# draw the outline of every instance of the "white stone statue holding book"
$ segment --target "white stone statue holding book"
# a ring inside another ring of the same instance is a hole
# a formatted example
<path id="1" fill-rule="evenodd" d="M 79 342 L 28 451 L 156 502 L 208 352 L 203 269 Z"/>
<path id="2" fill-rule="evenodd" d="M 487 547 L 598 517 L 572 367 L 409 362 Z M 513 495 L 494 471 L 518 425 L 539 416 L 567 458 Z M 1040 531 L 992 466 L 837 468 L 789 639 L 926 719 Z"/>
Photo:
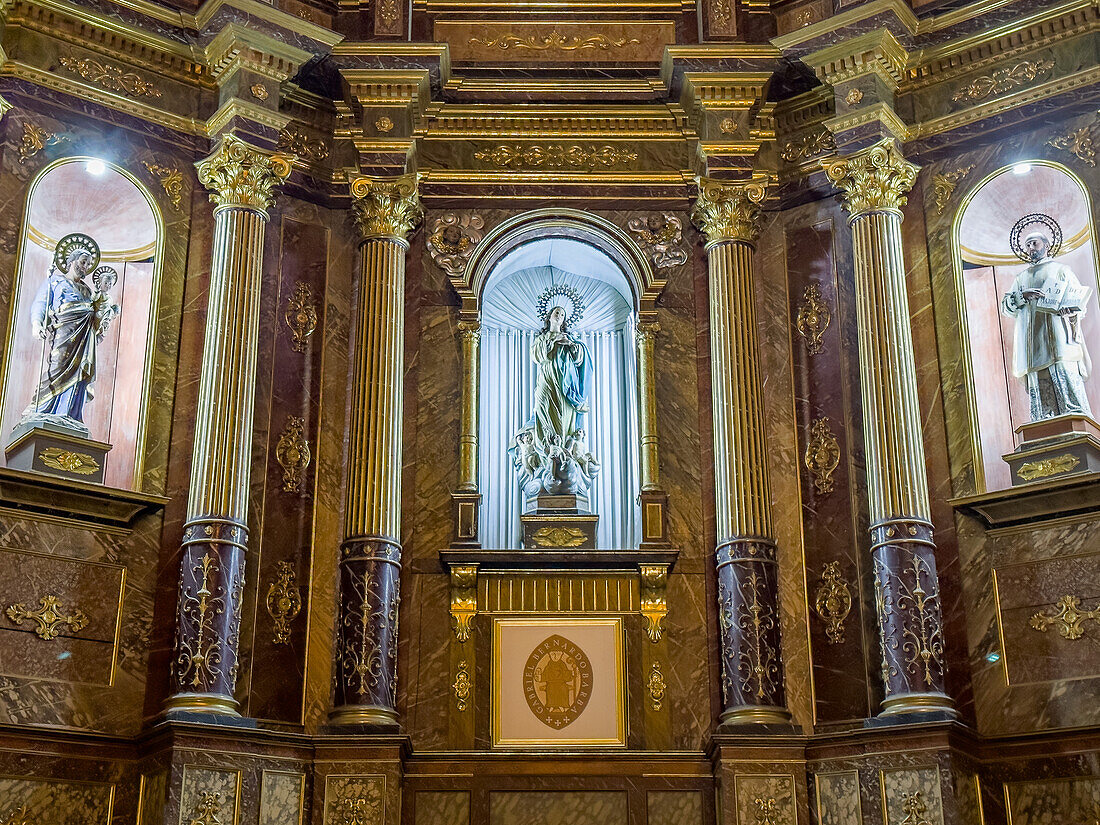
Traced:
<path id="1" fill-rule="evenodd" d="M 1031 420 L 1036 421 L 1066 414 L 1091 415 L 1084 381 L 1090 373 L 1091 364 L 1082 329 L 1090 289 L 1082 284 L 1070 268 L 1054 259 L 1061 244 L 1061 230 L 1057 223 L 1047 215 L 1034 214 L 1023 217 L 1013 228 L 1010 243 L 1015 254 L 1030 264 L 1016 278 L 1001 302 L 1002 313 L 1015 319 L 1013 373 L 1025 382 L 1029 393 Z"/>

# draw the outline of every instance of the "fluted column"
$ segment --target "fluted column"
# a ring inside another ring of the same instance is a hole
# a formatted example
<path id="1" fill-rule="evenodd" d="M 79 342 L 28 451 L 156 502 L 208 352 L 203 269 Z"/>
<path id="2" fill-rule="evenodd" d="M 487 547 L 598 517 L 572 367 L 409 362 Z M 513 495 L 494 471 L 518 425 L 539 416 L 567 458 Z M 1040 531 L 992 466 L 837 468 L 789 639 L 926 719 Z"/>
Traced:
<path id="1" fill-rule="evenodd" d="M 710 327 L 717 537 L 716 556 L 722 660 L 723 723 L 790 723 L 786 706 L 780 638 L 777 553 L 771 516 L 761 379 L 759 375 L 753 258 L 766 182 L 758 179 L 734 184 L 699 177 L 699 195 L 692 214 L 694 223 L 706 234 L 710 292 Z"/>
<path id="2" fill-rule="evenodd" d="M 480 337 L 480 323 L 476 322 L 460 322 L 458 326 L 462 343 L 463 365 L 463 378 L 459 464 L 459 481 L 458 490 L 465 492 L 476 492 L 478 488 L 478 433 L 479 383 L 480 363 L 479 359 Z"/>
<path id="3" fill-rule="evenodd" d="M 842 193 L 852 229 L 870 531 L 885 692 L 882 715 L 931 711 L 950 712 L 952 705 L 944 690 L 944 657 L 940 596 L 936 565 L 906 285 L 900 211 L 919 168 L 905 160 L 889 138 L 859 152 L 823 164 L 828 175 Z"/>
<path id="4" fill-rule="evenodd" d="M 646 388 L 643 396 L 639 398 L 639 421 L 641 489 L 643 493 L 660 490 L 658 455 L 658 438 L 656 430 L 656 404 L 654 358 L 654 341 L 661 327 L 656 321 L 641 322 L 637 325 L 635 337 L 637 369 L 640 376 L 644 376 L 645 380 L 641 384 Z"/>
<path id="5" fill-rule="evenodd" d="M 357 724 L 386 727 L 396 725 L 396 668 L 401 551 L 400 536 L 404 320 L 406 238 L 422 217 L 415 174 L 392 178 L 357 177 L 351 184 L 355 220 L 362 234 L 352 383 L 344 538 L 341 548 L 337 639 L 335 706 L 329 717 L 334 724 Z"/>
<path id="6" fill-rule="evenodd" d="M 197 406 L 191 477 L 183 538 L 175 655 L 172 668 L 173 694 L 167 702 L 168 710 L 239 714 L 233 694 L 238 670 L 239 633 L 247 537 L 247 506 L 255 384 L 263 239 L 275 188 L 289 176 L 291 157 L 262 152 L 232 135 L 226 135 L 214 153 L 197 165 L 199 181 L 210 190 L 215 219 L 207 318 Z"/>

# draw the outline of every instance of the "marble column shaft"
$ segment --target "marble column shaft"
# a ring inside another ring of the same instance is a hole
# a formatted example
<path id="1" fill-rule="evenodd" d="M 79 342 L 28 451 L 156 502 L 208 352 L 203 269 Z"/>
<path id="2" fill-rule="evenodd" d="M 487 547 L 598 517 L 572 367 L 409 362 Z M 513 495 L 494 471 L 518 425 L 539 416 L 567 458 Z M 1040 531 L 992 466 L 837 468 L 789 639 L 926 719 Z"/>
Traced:
<path id="1" fill-rule="evenodd" d="M 658 451 L 658 438 L 656 428 L 656 404 L 654 350 L 655 337 L 660 330 L 660 325 L 656 322 L 642 322 L 637 325 L 635 338 L 638 375 L 646 377 L 643 385 L 647 388 L 644 396 L 639 399 L 639 425 L 641 488 L 642 492 L 660 491 Z"/>
<path id="2" fill-rule="evenodd" d="M 854 154 L 824 163 L 825 171 L 842 192 L 852 231 L 864 432 L 871 539 L 885 696 L 882 715 L 930 711 L 950 711 L 951 703 L 944 690 L 944 657 L 941 611 L 908 302 L 901 231 L 901 210 L 919 168 L 903 159 L 892 140 L 884 140 Z"/>
<path id="3" fill-rule="evenodd" d="M 275 188 L 291 173 L 290 157 L 262 152 L 231 135 L 223 137 L 217 151 L 197 165 L 199 180 L 210 189 L 216 207 L 208 305 L 198 398 L 191 478 L 183 537 L 175 656 L 172 669 L 173 696 L 168 700 L 168 709 L 238 714 L 238 705 L 233 695 L 238 669 L 239 635 L 247 537 L 247 505 L 251 451 L 264 233 Z"/>
<path id="4" fill-rule="evenodd" d="M 356 724 L 383 727 L 396 725 L 396 667 L 401 550 L 400 537 L 402 450 L 404 315 L 406 236 L 421 219 L 415 174 L 386 179 L 359 177 L 350 184 L 356 221 L 362 233 L 352 384 L 344 537 L 340 557 L 335 706 L 330 716 L 333 724 Z"/>
<path id="5" fill-rule="evenodd" d="M 753 258 L 766 182 L 758 180 L 730 184 L 700 177 L 698 198 L 692 219 L 706 233 L 708 258 L 717 535 L 716 558 L 722 654 L 723 723 L 788 723 L 781 652 L 777 552 L 771 515 L 761 378 L 759 372 Z"/>

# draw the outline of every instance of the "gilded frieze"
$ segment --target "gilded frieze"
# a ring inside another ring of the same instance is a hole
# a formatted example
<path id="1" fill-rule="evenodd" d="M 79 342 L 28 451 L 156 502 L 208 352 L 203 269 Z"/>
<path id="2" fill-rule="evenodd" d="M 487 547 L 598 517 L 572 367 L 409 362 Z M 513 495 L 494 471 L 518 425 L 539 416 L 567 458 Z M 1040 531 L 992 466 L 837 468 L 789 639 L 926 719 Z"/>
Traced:
<path id="1" fill-rule="evenodd" d="M 61 55 L 58 59 L 61 66 L 70 72 L 77 75 L 83 79 L 114 92 L 137 98 L 145 97 L 155 99 L 161 98 L 162 93 L 154 84 L 141 78 L 138 74 L 118 65 L 99 61 L 90 57 L 78 58 L 72 55 Z"/>
<path id="2" fill-rule="evenodd" d="M 608 169 L 632 165 L 638 158 L 638 153 L 609 144 L 502 144 L 488 150 L 474 152 L 474 158 L 496 168 L 515 169 L 582 169 L 593 170 L 601 168 Z"/>
<path id="3" fill-rule="evenodd" d="M 670 268 L 684 264 L 688 259 L 688 254 L 682 245 L 682 220 L 669 212 L 661 215 L 650 215 L 644 218 L 633 218 L 628 221 L 628 229 L 653 263 L 655 268 L 660 269 Z"/>
<path id="4" fill-rule="evenodd" d="M 602 34 L 583 37 L 574 35 L 568 36 L 555 30 L 544 36 L 530 35 L 523 37 L 512 34 L 503 34 L 497 37 L 488 39 L 470 38 L 468 45 L 503 51 L 511 49 L 522 50 L 546 51 L 550 50 L 571 51 L 595 49 L 607 51 L 641 43 L 637 38 L 620 38 L 614 39 Z"/>
<path id="5" fill-rule="evenodd" d="M 54 446 L 44 449 L 39 455 L 39 460 L 48 467 L 79 475 L 92 475 L 100 471 L 100 465 L 93 456 L 85 453 L 69 450 Z"/>
<path id="6" fill-rule="evenodd" d="M 290 625 L 299 614 L 303 605 L 300 588 L 297 584 L 296 574 L 292 565 L 284 560 L 277 563 L 276 577 L 269 585 L 265 601 L 266 610 L 273 621 L 273 644 L 280 645 L 288 644 L 290 639 Z"/>
<path id="7" fill-rule="evenodd" d="M 990 74 L 976 77 L 953 94 L 952 100 L 956 102 L 977 102 L 995 95 L 1005 94 L 1020 88 L 1042 76 L 1050 72 L 1054 65 L 1054 59 L 1042 59 L 1033 61 L 1022 61 L 1008 68 L 997 69 Z"/>
<path id="8" fill-rule="evenodd" d="M 1080 464 L 1080 457 L 1068 453 L 1056 457 L 1021 463 L 1016 472 L 1018 477 L 1028 482 L 1070 472 Z"/>

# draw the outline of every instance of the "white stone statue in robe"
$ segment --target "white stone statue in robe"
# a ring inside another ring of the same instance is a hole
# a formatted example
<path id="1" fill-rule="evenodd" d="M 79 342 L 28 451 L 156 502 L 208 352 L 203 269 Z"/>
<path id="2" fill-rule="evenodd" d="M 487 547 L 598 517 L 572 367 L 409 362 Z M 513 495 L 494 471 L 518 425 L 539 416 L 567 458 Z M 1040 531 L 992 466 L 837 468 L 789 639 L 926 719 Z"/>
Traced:
<path id="1" fill-rule="evenodd" d="M 1081 283 L 1071 269 L 1050 256 L 1052 241 L 1044 231 L 1032 231 L 1024 237 L 1022 245 L 1030 263 L 1016 278 L 1001 302 L 1002 312 L 1015 320 L 1013 374 L 1026 382 L 1030 401 L 1030 413 L 1032 421 L 1068 414 L 1092 415 L 1084 382 L 1090 372 L 1091 364 L 1082 329 L 1089 289 Z"/>

